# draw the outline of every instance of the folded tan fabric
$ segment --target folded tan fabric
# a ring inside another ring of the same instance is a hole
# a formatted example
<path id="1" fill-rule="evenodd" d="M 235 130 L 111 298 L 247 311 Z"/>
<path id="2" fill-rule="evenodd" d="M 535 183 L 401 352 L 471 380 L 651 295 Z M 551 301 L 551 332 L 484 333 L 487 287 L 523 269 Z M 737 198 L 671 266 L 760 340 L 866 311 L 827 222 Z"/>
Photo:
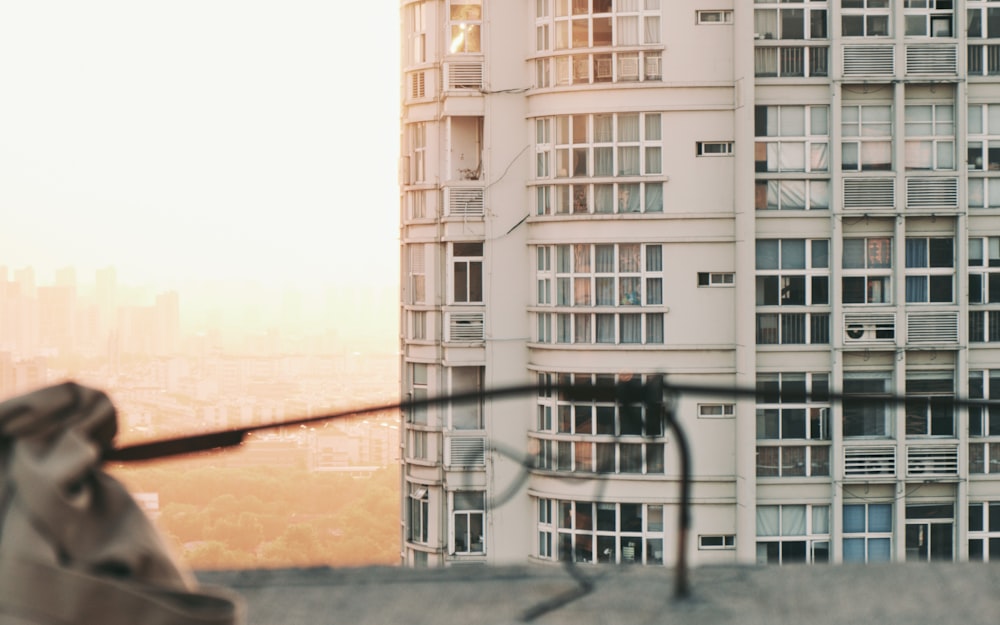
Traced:
<path id="1" fill-rule="evenodd" d="M 224 592 L 199 590 L 192 577 L 171 557 L 160 536 L 122 485 L 101 469 L 100 455 L 111 446 L 117 428 L 115 408 L 104 392 L 67 382 L 0 403 L 0 625 L 135 624 L 229 624 L 243 622 L 240 601 Z"/>

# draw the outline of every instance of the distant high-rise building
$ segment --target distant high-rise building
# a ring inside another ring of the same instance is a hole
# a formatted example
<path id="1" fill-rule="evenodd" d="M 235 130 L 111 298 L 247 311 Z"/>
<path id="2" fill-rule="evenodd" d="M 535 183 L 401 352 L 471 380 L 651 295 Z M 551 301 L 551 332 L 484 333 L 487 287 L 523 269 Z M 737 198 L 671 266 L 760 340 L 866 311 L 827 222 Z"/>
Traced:
<path id="1" fill-rule="evenodd" d="M 1000 396 L 1000 0 L 765 0 L 726 2 L 639 0 L 419 0 L 402 2 L 402 390 L 410 398 L 541 380 L 584 385 L 664 372 L 670 381 L 759 388 L 758 399 L 682 396 L 675 409 L 693 444 L 693 535 L 688 548 L 694 562 L 775 562 L 1000 559 L 1000 421 L 983 408 L 953 409 L 940 398 Z M 418 410 L 405 415 L 403 475 L 404 561 L 413 565 L 540 560 L 664 563 L 676 560 L 677 453 L 658 419 L 631 420 L 611 403 L 578 402 L 544 392 L 536 397 Z M 491 448 L 501 446 L 538 457 L 523 487 L 509 495 L 522 467 Z M 867 395 L 866 402 L 830 402 L 829 388 Z M 904 391 L 912 400 L 897 406 L 884 398 Z"/>

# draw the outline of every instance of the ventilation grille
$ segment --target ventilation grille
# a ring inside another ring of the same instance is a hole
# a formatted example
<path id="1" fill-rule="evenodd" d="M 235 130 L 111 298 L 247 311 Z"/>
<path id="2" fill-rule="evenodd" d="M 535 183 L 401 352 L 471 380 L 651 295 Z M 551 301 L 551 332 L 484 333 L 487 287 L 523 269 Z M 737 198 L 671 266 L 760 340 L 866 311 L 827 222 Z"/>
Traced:
<path id="1" fill-rule="evenodd" d="M 479 63 L 450 63 L 448 66 L 448 85 L 450 89 L 482 89 L 483 65 L 480 61 Z"/>
<path id="2" fill-rule="evenodd" d="M 846 313 L 844 319 L 845 343 L 868 342 L 895 342 L 895 314 L 891 313 L 876 314 L 868 313 Z"/>
<path id="3" fill-rule="evenodd" d="M 449 196 L 448 200 L 449 214 L 463 216 L 482 216 L 484 213 L 484 192 L 482 188 L 449 188 L 448 191 Z"/>
<path id="4" fill-rule="evenodd" d="M 857 447 L 844 447 L 844 477 L 854 477 L 883 476 L 890 477 L 895 475 L 896 457 L 896 448 L 892 446 L 859 446 Z"/>
<path id="5" fill-rule="evenodd" d="M 449 333 L 448 340 L 451 342 L 475 342 L 484 340 L 484 317 L 483 313 L 450 313 L 448 324 Z"/>
<path id="6" fill-rule="evenodd" d="M 957 445 L 938 445 L 934 446 L 907 446 L 907 476 L 930 475 L 958 475 L 958 449 Z"/>
<path id="7" fill-rule="evenodd" d="M 418 72 L 414 72 L 410 74 L 410 98 L 414 99 L 425 98 L 425 73 L 423 70 Z"/>
<path id="8" fill-rule="evenodd" d="M 845 178 L 843 182 L 844 209 L 893 208 L 895 204 L 895 181 L 891 178 Z"/>
<path id="9" fill-rule="evenodd" d="M 955 75 L 957 71 L 957 48 L 953 45 L 907 45 L 906 50 L 906 71 L 908 75 Z"/>
<path id="10" fill-rule="evenodd" d="M 951 177 L 919 177 L 919 178 L 906 178 L 906 202 L 907 208 L 958 208 L 958 179 Z"/>
<path id="11" fill-rule="evenodd" d="M 907 313 L 907 343 L 956 343 L 958 339 L 958 314 L 953 312 L 936 312 L 932 313 Z"/>
<path id="12" fill-rule="evenodd" d="M 484 437 L 464 437 L 460 438 L 448 438 L 449 450 L 448 466 L 483 466 L 485 463 L 485 450 L 486 446 Z"/>
<path id="13" fill-rule="evenodd" d="M 895 74 L 894 59 L 894 49 L 892 45 L 854 45 L 844 46 L 843 53 L 844 67 L 843 72 L 845 76 L 859 76 L 863 75 L 890 76 Z"/>

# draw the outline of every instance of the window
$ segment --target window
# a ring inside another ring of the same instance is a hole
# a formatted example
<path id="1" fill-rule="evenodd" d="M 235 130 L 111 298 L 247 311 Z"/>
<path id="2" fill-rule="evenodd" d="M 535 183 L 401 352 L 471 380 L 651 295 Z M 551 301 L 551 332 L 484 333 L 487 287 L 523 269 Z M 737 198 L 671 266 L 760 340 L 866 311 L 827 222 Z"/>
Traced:
<path id="1" fill-rule="evenodd" d="M 728 287 L 734 285 L 734 278 L 735 276 L 733 272 L 698 272 L 698 287 L 708 287 L 723 286 Z"/>
<path id="2" fill-rule="evenodd" d="M 464 366 L 462 367 L 451 367 L 449 371 L 451 376 L 451 394 L 469 394 L 483 391 L 484 367 L 474 366 Z M 452 429 L 467 429 L 478 430 L 483 428 L 483 410 L 482 401 L 454 402 L 450 403 Z"/>
<path id="3" fill-rule="evenodd" d="M 647 564 L 663 565 L 663 505 L 655 504 L 553 500 L 539 499 L 539 558 L 590 563 Z M 557 535 L 557 548 L 548 543 L 552 535 Z"/>
<path id="4" fill-rule="evenodd" d="M 783 39 L 787 40 L 824 39 L 828 38 L 827 25 L 827 10 L 825 4 L 821 5 L 813 0 L 808 2 L 804 0 L 782 0 L 779 9 L 779 0 L 755 0 L 759 7 L 754 10 L 755 30 L 755 39 Z M 769 4 L 774 8 L 762 8 Z"/>
<path id="5" fill-rule="evenodd" d="M 842 37 L 890 37 L 890 0 L 841 0 Z"/>
<path id="6" fill-rule="evenodd" d="M 411 398 L 415 401 L 427 400 L 428 396 L 428 365 L 421 363 L 409 363 L 408 369 L 411 393 Z M 408 415 L 410 423 L 421 425 L 428 425 L 427 406 L 421 406 L 410 410 Z"/>
<path id="7" fill-rule="evenodd" d="M 905 35 L 909 37 L 953 37 L 953 11 L 955 0 L 904 0 Z"/>
<path id="8" fill-rule="evenodd" d="M 557 343 L 659 344 L 663 342 L 663 312 L 648 311 L 646 307 L 660 307 L 664 304 L 663 283 L 663 246 L 650 244 L 577 244 L 544 247 L 555 261 L 554 271 L 539 270 L 536 274 L 536 283 L 540 289 L 555 289 L 538 295 L 538 301 L 555 301 L 555 306 L 574 309 L 553 315 L 556 326 L 554 337 Z M 549 330 L 540 330 L 539 336 L 551 334 Z"/>
<path id="9" fill-rule="evenodd" d="M 987 561 L 996 562 L 1000 561 L 1000 501 L 970 503 L 968 507 L 968 552 L 970 561 Z"/>
<path id="10" fill-rule="evenodd" d="M 830 534 L 829 505 L 758 505 L 756 509 L 757 531 L 757 564 L 781 564 L 830 562 Z"/>
<path id="11" fill-rule="evenodd" d="M 452 254 L 453 303 L 483 303 L 483 242 L 456 242 L 451 244 Z"/>
<path id="12" fill-rule="evenodd" d="M 970 406 L 968 410 L 969 428 L 969 474 L 1000 474 L 1000 408 L 989 406 Z M 973 399 L 1000 399 L 1000 370 L 973 370 L 969 372 L 968 389 L 968 398 Z M 1000 523 L 1000 515 L 996 520 Z"/>
<path id="13" fill-rule="evenodd" d="M 536 7 L 536 50 L 555 50 L 554 64 L 556 73 L 555 84 L 562 85 L 593 82 L 660 80 L 662 56 L 660 6 L 659 0 L 621 0 L 615 3 L 609 0 L 554 0 L 554 11 L 547 1 Z M 550 84 L 547 65 L 544 77 L 540 76 L 537 85 Z"/>
<path id="14" fill-rule="evenodd" d="M 1000 172 L 1000 104 L 970 104 L 968 108 L 968 122 L 967 165 L 969 172 L 969 189 L 968 198 L 969 206 L 973 208 L 1000 208 L 1000 178 L 996 177 Z M 1000 5 L 995 9 L 998 13 L 998 24 L 1000 24 Z M 1000 25 L 996 35 L 1000 37 Z"/>
<path id="15" fill-rule="evenodd" d="M 830 208 L 830 181 L 825 179 L 781 179 L 779 180 L 757 180 L 755 184 L 755 209 L 760 210 L 825 210 Z"/>
<path id="16" fill-rule="evenodd" d="M 730 550 L 735 549 L 735 534 L 728 534 L 724 535 L 698 535 L 699 542 L 697 547 L 701 550 Z"/>
<path id="17" fill-rule="evenodd" d="M 426 329 L 427 327 L 427 315 L 426 311 L 410 311 L 410 340 L 427 340 L 427 335 Z"/>
<path id="18" fill-rule="evenodd" d="M 420 460 L 426 460 L 428 457 L 428 433 L 424 431 L 411 430 L 409 433 L 408 442 L 407 457 L 411 459 Z"/>
<path id="19" fill-rule="evenodd" d="M 449 4 L 450 12 L 450 31 L 451 35 L 449 53 L 481 53 L 481 35 L 482 13 L 481 0 L 450 0 Z"/>
<path id="20" fill-rule="evenodd" d="M 426 269 L 425 254 L 426 246 L 423 244 L 408 244 L 407 246 L 409 253 L 409 281 L 410 301 L 414 304 L 419 304 L 426 303 Z"/>
<path id="21" fill-rule="evenodd" d="M 954 409 L 951 403 L 955 395 L 954 371 L 907 371 L 905 390 L 907 397 L 905 404 L 906 414 L 906 437 L 929 436 L 942 436 L 951 437 L 955 435 L 954 418 Z"/>
<path id="22" fill-rule="evenodd" d="M 830 476 L 830 433 L 829 373 L 758 373 L 756 383 L 758 392 L 756 413 L 757 431 L 757 477 Z"/>
<path id="23" fill-rule="evenodd" d="M 663 474 L 665 445 L 662 415 L 646 413 L 644 405 L 619 405 L 613 401 L 571 401 L 565 394 L 539 393 L 538 401 L 537 434 L 531 435 L 539 449 L 536 465 L 540 469 L 572 472 L 618 474 Z M 612 374 L 562 373 L 545 375 L 540 380 L 557 379 L 560 385 L 595 386 L 612 386 L 617 382 L 626 379 Z"/>
<path id="24" fill-rule="evenodd" d="M 906 105 L 904 110 L 905 114 L 905 167 L 909 170 L 955 170 L 955 122 L 953 105 L 936 104 L 938 105 Z"/>
<path id="25" fill-rule="evenodd" d="M 812 240 L 800 239 L 759 239 L 756 243 L 756 306 L 797 306 L 829 304 L 829 241 L 821 239 Z"/>
<path id="26" fill-rule="evenodd" d="M 854 396 L 843 401 L 843 436 L 848 438 L 853 437 L 890 437 L 892 433 L 892 411 L 887 400 L 892 392 L 892 373 L 887 371 L 860 371 L 856 372 L 845 372 L 843 378 L 843 393 Z"/>
<path id="27" fill-rule="evenodd" d="M 426 62 L 426 33 L 427 23 L 425 2 L 414 2 L 405 6 L 404 20 L 406 29 L 406 50 L 407 58 L 410 64 L 420 64 Z"/>
<path id="28" fill-rule="evenodd" d="M 426 544 L 428 540 L 428 528 L 429 502 L 428 489 L 422 485 L 410 483 L 408 501 L 408 517 L 407 539 L 411 542 Z"/>
<path id="29" fill-rule="evenodd" d="M 967 13 L 968 19 L 967 32 L 968 38 L 1000 38 L 1000 4 L 994 0 L 967 0 Z"/>
<path id="30" fill-rule="evenodd" d="M 726 418 L 735 416 L 735 404 L 698 404 L 698 417 L 703 418 Z"/>
<path id="31" fill-rule="evenodd" d="M 729 10 L 715 11 L 696 11 L 697 23 L 700 24 L 731 24 L 733 21 L 733 12 Z"/>
<path id="32" fill-rule="evenodd" d="M 843 257 L 842 300 L 844 304 L 892 304 L 892 237 L 868 237 L 866 238 L 844 238 L 843 243 Z"/>
<path id="33" fill-rule="evenodd" d="M 906 303 L 952 303 L 954 299 L 953 289 L 954 267 L 954 242 L 952 238 L 918 237 L 907 237 L 906 242 Z"/>
<path id="34" fill-rule="evenodd" d="M 949 504 L 910 504 L 906 506 L 906 561 L 952 561 L 953 555 L 954 505 Z"/>
<path id="35" fill-rule="evenodd" d="M 973 237 L 968 239 L 968 285 L 970 305 L 1000 304 L 1000 237 Z M 969 309 L 969 342 L 1000 342 L 1000 310 Z"/>
<path id="36" fill-rule="evenodd" d="M 821 239 L 759 239 L 756 243 L 756 303 L 758 307 L 803 307 L 829 304 L 829 241 Z M 757 344 L 818 344 L 829 343 L 829 312 L 798 312 L 792 313 L 764 312 L 757 308 Z"/>
<path id="37" fill-rule="evenodd" d="M 828 106 L 812 106 L 772 105 L 755 107 L 755 159 L 757 172 L 826 172 L 829 168 L 829 135 Z"/>
<path id="38" fill-rule="evenodd" d="M 536 214 L 625 213 L 659 213 L 663 211 L 662 119 L 659 113 L 567 115 L 535 119 L 536 179 L 566 179 L 559 184 L 536 186 Z M 651 176 L 661 180 L 642 180 Z"/>
<path id="39" fill-rule="evenodd" d="M 715 141 L 717 142 L 696 142 L 696 156 L 725 156 L 733 154 L 733 142 Z"/>
<path id="40" fill-rule="evenodd" d="M 842 170 L 849 171 L 892 170 L 892 107 L 888 105 L 843 105 L 842 110 Z"/>
<path id="41" fill-rule="evenodd" d="M 842 542 L 844 562 L 887 562 L 892 560 L 892 503 L 868 503 L 866 504 L 844 504 L 843 509 L 843 538 Z"/>
<path id="42" fill-rule="evenodd" d="M 452 554 L 485 554 L 485 491 L 456 491 L 451 494 L 453 506 L 452 519 L 453 523 Z"/>
<path id="43" fill-rule="evenodd" d="M 425 161 L 427 144 L 426 138 L 427 134 L 427 124 L 423 122 L 409 124 L 410 150 L 410 179 L 414 184 L 425 183 L 427 174 Z"/>

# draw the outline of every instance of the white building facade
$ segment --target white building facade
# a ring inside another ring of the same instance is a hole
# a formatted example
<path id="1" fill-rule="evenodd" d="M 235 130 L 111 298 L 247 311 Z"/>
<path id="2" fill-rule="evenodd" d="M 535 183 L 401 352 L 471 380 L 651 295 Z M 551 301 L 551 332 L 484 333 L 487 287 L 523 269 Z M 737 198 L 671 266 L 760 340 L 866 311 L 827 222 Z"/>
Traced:
<path id="1" fill-rule="evenodd" d="M 692 563 L 999 560 L 1000 548 L 1000 411 L 950 408 L 941 397 L 1000 398 L 1000 0 L 428 0 L 403 3 L 401 166 L 402 377 L 404 397 L 415 397 L 543 381 L 588 385 L 663 372 L 671 382 L 758 388 L 757 399 L 680 396 L 675 412 L 693 447 L 693 534 L 687 546 Z M 405 413 L 402 483 L 402 561 L 411 566 L 560 560 L 660 565 L 675 561 L 679 470 L 675 443 L 657 422 L 607 404 L 540 395 Z M 842 404 L 825 399 L 828 389 L 871 395 L 871 401 Z M 878 400 L 902 392 L 912 397 L 904 406 Z M 520 456 L 534 455 L 535 467 L 524 476 Z"/>

